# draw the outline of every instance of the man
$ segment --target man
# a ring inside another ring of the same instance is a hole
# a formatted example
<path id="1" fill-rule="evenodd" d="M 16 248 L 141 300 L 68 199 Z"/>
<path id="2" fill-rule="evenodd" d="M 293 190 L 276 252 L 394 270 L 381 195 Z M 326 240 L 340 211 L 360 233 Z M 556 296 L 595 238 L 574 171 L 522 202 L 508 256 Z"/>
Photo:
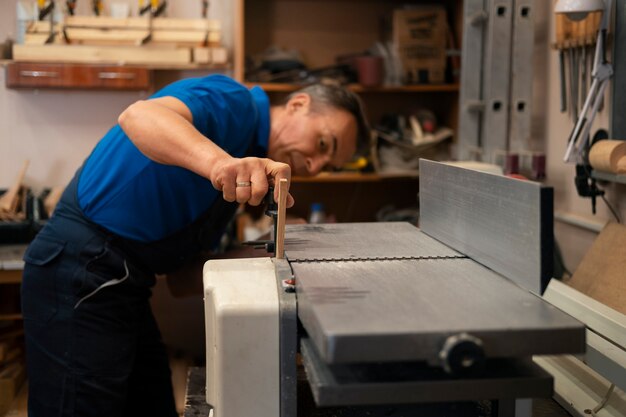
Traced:
<path id="1" fill-rule="evenodd" d="M 185 275 L 199 253 L 216 247 L 238 204 L 260 205 L 271 182 L 297 175 L 314 175 L 325 168 L 342 166 L 353 154 L 358 136 L 365 136 L 366 125 L 357 96 L 339 87 L 314 85 L 292 94 L 284 105 L 270 108 L 267 96 L 258 86 L 250 90 L 224 76 L 216 76 L 178 81 L 158 92 L 148 100 L 134 103 L 121 114 L 117 124 L 103 137 L 67 187 L 53 215 L 26 251 L 22 298 L 29 381 L 29 416 L 176 416 L 167 356 L 148 301 L 156 274 Z M 294 203 L 289 195 L 288 206 Z"/>

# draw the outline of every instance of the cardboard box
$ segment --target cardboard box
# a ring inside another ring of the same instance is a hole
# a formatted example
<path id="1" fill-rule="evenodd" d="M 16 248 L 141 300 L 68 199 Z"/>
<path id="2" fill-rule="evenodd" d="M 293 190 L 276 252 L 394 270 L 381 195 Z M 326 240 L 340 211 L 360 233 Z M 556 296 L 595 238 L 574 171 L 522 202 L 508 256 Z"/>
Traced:
<path id="1" fill-rule="evenodd" d="M 445 82 L 447 32 L 448 30 L 447 16 L 445 8 L 438 6 L 424 6 L 411 8 L 393 10 L 393 22 L 392 39 L 396 47 L 400 63 L 402 67 L 402 81 L 407 84 L 420 83 L 441 83 Z"/>

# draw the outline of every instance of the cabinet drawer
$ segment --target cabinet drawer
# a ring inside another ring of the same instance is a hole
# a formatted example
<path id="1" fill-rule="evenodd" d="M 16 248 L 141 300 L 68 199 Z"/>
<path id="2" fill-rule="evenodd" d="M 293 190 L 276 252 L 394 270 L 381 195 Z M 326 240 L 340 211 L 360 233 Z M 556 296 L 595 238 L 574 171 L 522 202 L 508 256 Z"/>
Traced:
<path id="1" fill-rule="evenodd" d="M 151 88 L 151 71 L 145 68 L 134 67 L 116 66 L 61 64 L 32 63 L 21 62 L 8 64 L 6 82 L 8 88 L 68 88 L 122 90 L 145 90 Z"/>

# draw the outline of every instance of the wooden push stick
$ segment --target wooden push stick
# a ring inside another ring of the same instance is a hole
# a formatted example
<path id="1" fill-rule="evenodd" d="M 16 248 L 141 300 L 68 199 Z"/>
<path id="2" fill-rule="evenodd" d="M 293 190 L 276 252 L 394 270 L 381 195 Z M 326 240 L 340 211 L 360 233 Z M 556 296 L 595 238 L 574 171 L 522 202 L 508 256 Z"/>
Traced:
<path id="1" fill-rule="evenodd" d="M 280 179 L 278 186 L 278 202 L 277 215 L 276 242 L 275 253 L 277 259 L 284 259 L 284 238 L 285 232 L 286 210 L 286 206 L 288 191 L 288 179 Z"/>
<path id="2" fill-rule="evenodd" d="M 15 182 L 0 198 L 0 210 L 13 213 L 16 212 L 19 203 L 18 194 L 24 178 L 27 169 L 29 164 L 29 160 L 25 160 L 23 165 L 18 177 Z"/>

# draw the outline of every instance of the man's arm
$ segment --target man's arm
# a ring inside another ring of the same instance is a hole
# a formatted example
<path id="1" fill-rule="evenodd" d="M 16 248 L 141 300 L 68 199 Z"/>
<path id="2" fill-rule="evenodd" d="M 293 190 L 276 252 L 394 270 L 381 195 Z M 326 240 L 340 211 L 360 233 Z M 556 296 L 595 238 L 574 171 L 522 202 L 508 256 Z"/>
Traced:
<path id="1" fill-rule="evenodd" d="M 179 166 L 190 170 L 210 180 L 215 188 L 222 192 L 225 200 L 231 202 L 248 203 L 256 206 L 262 202 L 268 188 L 268 177 L 277 181 L 283 177 L 290 181 L 291 171 L 288 165 L 265 158 L 234 158 L 194 128 L 191 111 L 182 101 L 173 97 L 162 97 L 137 102 L 128 107 L 119 117 L 118 121 L 121 127 L 138 149 L 150 159 L 163 164 Z M 251 181 L 252 187 L 235 187 L 238 181 Z M 293 206 L 293 198 L 288 195 L 288 206 Z"/>

